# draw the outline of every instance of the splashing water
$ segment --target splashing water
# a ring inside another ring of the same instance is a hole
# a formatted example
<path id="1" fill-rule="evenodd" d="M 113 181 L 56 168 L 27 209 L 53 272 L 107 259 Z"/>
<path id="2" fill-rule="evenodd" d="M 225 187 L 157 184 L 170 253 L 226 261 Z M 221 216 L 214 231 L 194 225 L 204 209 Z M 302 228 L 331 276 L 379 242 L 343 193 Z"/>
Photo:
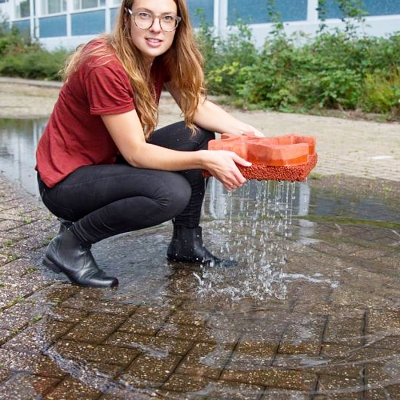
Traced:
<path id="1" fill-rule="evenodd" d="M 236 301 L 246 297 L 262 300 L 268 297 L 285 298 L 287 289 L 283 277 L 282 268 L 286 261 L 287 240 L 290 236 L 290 226 L 292 221 L 293 205 L 295 198 L 295 183 L 289 182 L 263 181 L 249 181 L 240 189 L 234 192 L 226 192 L 222 187 L 218 181 L 212 184 L 221 186 L 213 191 L 219 194 L 211 200 L 211 215 L 219 220 L 218 225 L 220 245 L 220 253 L 237 262 L 234 268 L 227 268 L 223 266 L 211 268 L 204 266 L 200 273 L 194 273 L 198 283 L 198 291 L 200 295 L 213 297 L 226 295 Z"/>

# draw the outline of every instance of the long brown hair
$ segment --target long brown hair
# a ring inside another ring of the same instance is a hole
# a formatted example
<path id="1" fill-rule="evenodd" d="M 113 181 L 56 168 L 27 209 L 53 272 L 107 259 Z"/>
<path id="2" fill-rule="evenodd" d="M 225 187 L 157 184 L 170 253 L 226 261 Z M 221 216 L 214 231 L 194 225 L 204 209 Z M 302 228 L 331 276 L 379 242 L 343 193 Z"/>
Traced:
<path id="1" fill-rule="evenodd" d="M 102 47 L 92 47 L 89 52 L 86 46 L 80 46 L 68 60 L 63 71 L 64 80 L 68 79 L 77 69 L 80 64 L 92 56 L 104 56 L 105 61 L 109 53 L 115 53 L 122 64 L 128 75 L 135 95 L 135 107 L 142 124 L 146 139 L 150 136 L 158 124 L 158 109 L 154 94 L 154 88 L 149 79 L 149 70 L 146 66 L 140 52 L 132 42 L 130 31 L 133 20 L 127 16 L 126 9 L 132 7 L 134 0 L 124 0 L 121 4 L 113 32 L 101 35 L 90 43 L 100 38 L 104 39 L 107 45 Z M 180 97 L 180 104 L 187 126 L 194 132 L 196 127 L 193 122 L 195 111 L 199 103 L 206 95 L 204 85 L 203 58 L 195 41 L 188 10 L 186 0 L 175 0 L 181 21 L 175 33 L 174 42 L 168 51 L 159 57 L 172 83 L 179 89 Z"/>

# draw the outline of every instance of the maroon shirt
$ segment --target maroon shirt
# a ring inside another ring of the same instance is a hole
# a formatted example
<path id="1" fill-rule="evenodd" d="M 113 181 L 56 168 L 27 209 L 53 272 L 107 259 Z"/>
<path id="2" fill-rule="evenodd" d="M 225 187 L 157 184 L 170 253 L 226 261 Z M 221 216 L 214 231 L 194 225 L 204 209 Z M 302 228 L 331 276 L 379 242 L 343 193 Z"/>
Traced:
<path id="1" fill-rule="evenodd" d="M 43 182 L 49 187 L 53 187 L 67 176 L 78 168 L 86 165 L 105 164 L 114 163 L 119 152 L 102 120 L 100 115 L 120 114 L 135 110 L 134 93 L 127 75 L 122 65 L 115 55 L 110 56 L 94 58 L 87 62 L 81 64 L 78 69 L 63 86 L 48 123 L 39 142 L 36 154 L 37 163 L 36 167 Z M 161 66 L 154 62 L 152 70 L 152 75 L 156 90 L 156 100 L 158 103 L 165 79 Z M 94 45 L 103 45 L 100 41 Z"/>

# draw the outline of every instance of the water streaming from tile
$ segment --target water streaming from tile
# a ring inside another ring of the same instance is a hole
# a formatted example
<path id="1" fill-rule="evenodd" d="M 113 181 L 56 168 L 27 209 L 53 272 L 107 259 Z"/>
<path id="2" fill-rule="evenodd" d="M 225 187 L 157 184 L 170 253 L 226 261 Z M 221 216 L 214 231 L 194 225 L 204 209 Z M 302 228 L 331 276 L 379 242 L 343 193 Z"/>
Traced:
<path id="1" fill-rule="evenodd" d="M 204 266 L 200 274 L 194 273 L 199 283 L 198 292 L 201 296 L 210 297 L 226 294 L 234 300 L 249 297 L 263 301 L 266 297 L 286 298 L 286 285 L 282 277 L 282 267 L 286 262 L 287 239 L 290 235 L 290 228 L 292 221 L 294 201 L 296 197 L 296 183 L 290 182 L 262 181 L 248 181 L 243 187 L 234 193 L 226 191 L 223 196 L 225 203 L 223 211 L 220 215 L 220 231 L 223 238 L 220 254 L 227 255 L 238 264 L 233 269 L 223 265 L 212 268 Z"/>

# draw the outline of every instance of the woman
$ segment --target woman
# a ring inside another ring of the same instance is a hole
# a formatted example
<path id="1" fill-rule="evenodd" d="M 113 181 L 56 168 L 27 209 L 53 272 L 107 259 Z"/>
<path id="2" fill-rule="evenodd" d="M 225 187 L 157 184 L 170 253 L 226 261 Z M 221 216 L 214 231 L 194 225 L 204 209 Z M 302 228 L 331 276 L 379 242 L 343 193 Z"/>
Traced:
<path id="1" fill-rule="evenodd" d="M 205 183 L 201 170 L 206 169 L 230 191 L 239 188 L 245 181 L 236 164 L 247 166 L 251 164 L 230 151 L 206 151 L 208 141 L 214 138 L 214 132 L 237 134 L 251 131 L 258 135 L 263 135 L 252 127 L 236 119 L 205 98 L 201 56 L 195 44 L 185 0 L 125 0 L 121 5 L 114 32 L 109 35 L 102 35 L 79 49 L 68 61 L 64 70 L 64 84 L 37 149 L 38 183 L 42 200 L 49 210 L 62 221 L 60 232 L 48 245 L 43 264 L 57 272 L 64 272 L 72 282 L 83 286 L 112 287 L 118 284 L 117 278 L 108 275 L 99 268 L 90 250 L 92 244 L 111 236 L 156 225 L 172 219 L 174 228 L 173 236 L 167 252 L 168 258 L 173 261 L 216 263 L 221 262 L 203 246 L 200 215 L 205 192 Z M 163 87 L 167 89 L 181 108 L 185 121 L 156 130 L 158 101 Z"/>

